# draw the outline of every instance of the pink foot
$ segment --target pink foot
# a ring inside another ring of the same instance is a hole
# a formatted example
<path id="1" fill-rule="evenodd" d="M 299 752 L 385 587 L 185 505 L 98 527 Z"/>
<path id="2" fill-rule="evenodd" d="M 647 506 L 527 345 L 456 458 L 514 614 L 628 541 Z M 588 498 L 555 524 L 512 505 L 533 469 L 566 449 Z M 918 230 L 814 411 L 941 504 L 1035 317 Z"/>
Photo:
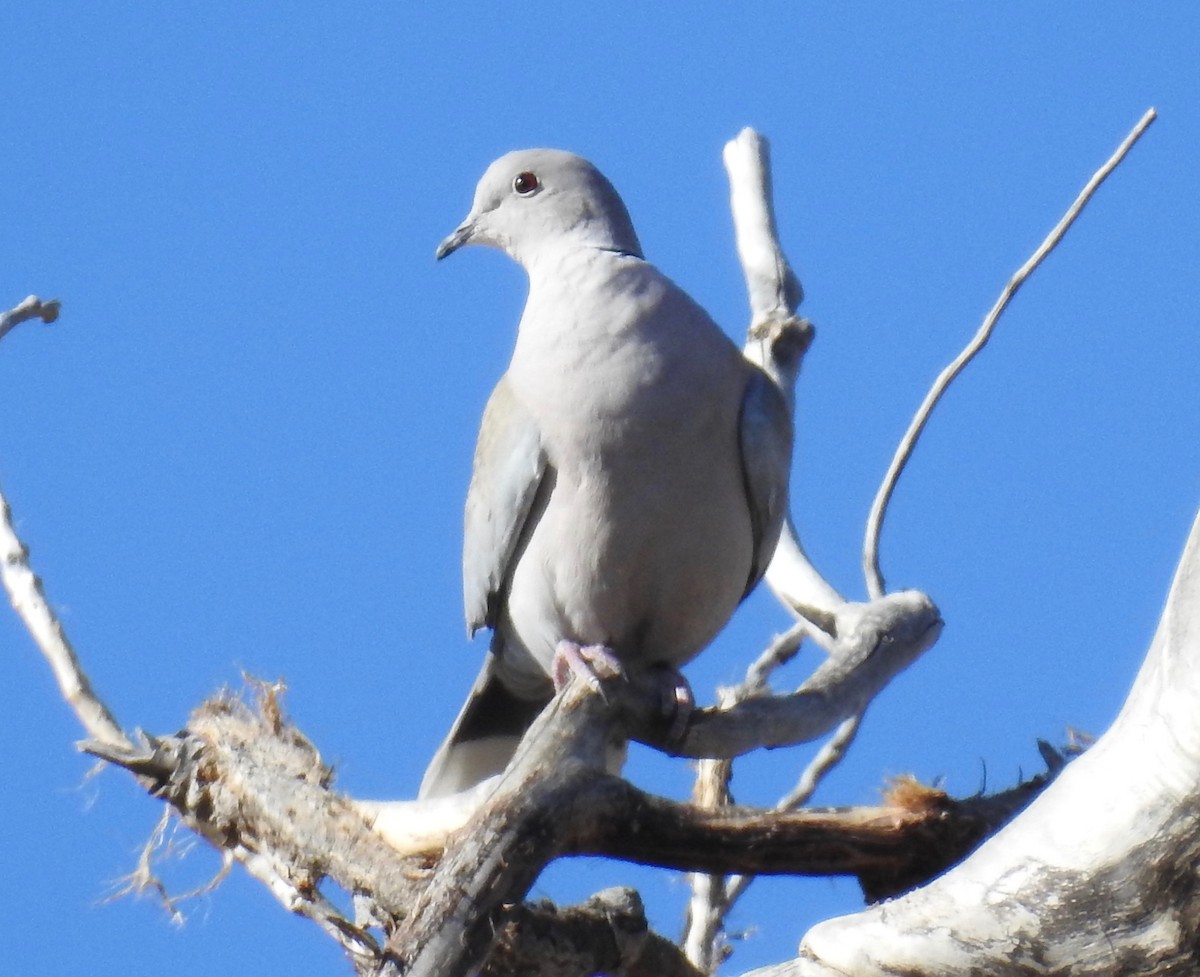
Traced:
<path id="1" fill-rule="evenodd" d="M 582 645 L 565 639 L 557 644 L 550 674 L 556 691 L 561 691 L 573 677 L 583 681 L 592 691 L 603 695 L 602 680 L 624 675 L 624 670 L 613 650 L 603 645 Z M 663 664 L 653 668 L 652 673 L 659 688 L 661 714 L 668 725 L 668 743 L 680 743 L 686 734 L 695 704 L 694 696 L 687 680 L 677 669 Z"/>
<path id="2" fill-rule="evenodd" d="M 602 645 L 582 646 L 575 642 L 564 640 L 557 644 L 552 666 L 552 678 L 556 691 L 561 691 L 573 676 L 580 679 L 595 692 L 601 692 L 601 679 L 622 675 L 622 666 L 612 650 Z"/>

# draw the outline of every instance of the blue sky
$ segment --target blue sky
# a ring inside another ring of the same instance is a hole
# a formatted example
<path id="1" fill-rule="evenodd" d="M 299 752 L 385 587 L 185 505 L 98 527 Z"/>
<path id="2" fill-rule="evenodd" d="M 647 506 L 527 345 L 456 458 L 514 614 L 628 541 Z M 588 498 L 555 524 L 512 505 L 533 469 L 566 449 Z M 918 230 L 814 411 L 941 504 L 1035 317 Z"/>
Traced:
<path id="1" fill-rule="evenodd" d="M 745 124 L 772 139 L 780 230 L 819 332 L 800 379 L 793 509 L 812 557 L 844 593 L 863 595 L 858 553 L 867 507 L 915 404 L 1095 168 L 1151 104 L 1162 116 L 1010 309 L 991 345 L 944 401 L 898 491 L 881 549 L 888 583 L 928 591 L 948 621 L 941 643 L 876 702 L 854 751 L 817 797 L 819 804 L 874 803 L 884 778 L 908 771 L 960 793 L 1002 787 L 1039 767 L 1034 738 L 1061 740 L 1068 725 L 1099 734 L 1117 711 L 1146 647 L 1200 494 L 1195 277 L 1200 266 L 1198 21 L 1192 6 L 1110 4 L 689 4 L 686 18 L 664 5 L 291 5 L 286 14 L 231 4 L 7 4 L 0 86 L 1 306 L 35 292 L 65 302 L 55 327 L 25 326 L 0 343 L 0 479 L 50 595 L 102 692 L 125 725 L 172 732 L 202 698 L 248 672 L 289 681 L 289 709 L 355 796 L 408 797 L 473 678 L 484 644 L 463 637 L 459 576 L 460 519 L 478 415 L 510 351 L 526 285 L 519 269 L 498 253 L 472 249 L 436 266 L 432 249 L 462 219 L 485 164 L 507 149 L 548 144 L 590 156 L 625 196 L 647 253 L 739 337 L 747 319 L 719 150 Z M 0 953 L 11 974 L 349 973 L 332 944 L 237 872 L 174 927 L 152 900 L 104 902 L 153 827 L 158 808 L 117 771 L 91 778 L 72 746 L 80 731 L 15 619 L 0 614 L 0 816 L 7 825 Z M 747 930 L 727 973 L 788 957 L 810 922 L 859 905 L 852 883 L 790 880 L 756 884 L 731 922 Z M 578 861 L 553 867 L 534 892 L 568 901 L 624 879 L 641 885 L 658 928 L 677 933 L 686 889 L 677 875 Z M 702 701 L 733 679 L 788 617 L 760 593 L 688 672 Z M 739 800 L 766 803 L 788 787 L 812 750 L 792 749 L 745 762 L 733 784 Z M 686 763 L 638 756 L 631 775 L 646 787 L 682 797 L 690 780 Z M 217 861 L 202 849 L 163 871 L 180 889 L 205 878 Z"/>

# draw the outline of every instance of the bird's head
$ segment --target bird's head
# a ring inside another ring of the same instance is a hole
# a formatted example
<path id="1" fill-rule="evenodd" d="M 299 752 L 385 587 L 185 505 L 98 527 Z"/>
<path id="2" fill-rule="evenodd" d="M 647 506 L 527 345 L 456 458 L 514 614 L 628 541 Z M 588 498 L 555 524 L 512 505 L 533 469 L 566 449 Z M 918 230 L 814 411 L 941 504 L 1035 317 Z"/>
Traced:
<path id="1" fill-rule="evenodd" d="M 641 256 L 641 248 L 625 206 L 608 180 L 585 159 L 560 150 L 533 149 L 510 152 L 490 165 L 477 186 L 471 211 L 459 227 L 438 246 L 436 253 L 438 260 L 467 244 L 485 244 L 498 247 L 526 267 L 548 248 L 593 247 Z"/>

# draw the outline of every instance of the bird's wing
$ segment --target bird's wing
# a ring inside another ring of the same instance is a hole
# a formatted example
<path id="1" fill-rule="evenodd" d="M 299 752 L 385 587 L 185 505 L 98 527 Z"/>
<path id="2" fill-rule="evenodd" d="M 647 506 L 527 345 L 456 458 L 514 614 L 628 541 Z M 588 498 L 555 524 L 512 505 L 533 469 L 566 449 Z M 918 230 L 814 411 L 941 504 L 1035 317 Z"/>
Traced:
<path id="1" fill-rule="evenodd" d="M 774 383 L 756 366 L 752 371 L 742 400 L 739 424 L 739 442 L 742 472 L 752 523 L 754 554 L 751 573 L 746 590 L 747 595 L 763 576 L 774 553 L 786 514 L 793 439 L 793 427 L 786 401 Z"/>
<path id="2" fill-rule="evenodd" d="M 475 453 L 472 476 L 466 502 L 463 559 L 464 603 L 469 634 L 484 626 L 494 627 L 514 560 L 527 529 L 538 493 L 548 470 L 538 426 L 503 376 L 491 395 L 484 412 Z"/>
<path id="3" fill-rule="evenodd" d="M 552 484 L 538 426 L 504 377 L 495 388 L 484 411 L 466 504 L 463 561 L 464 598 L 468 629 L 473 634 L 479 627 L 496 627 L 516 559 L 538 515 L 539 490 Z M 524 733 L 548 699 L 549 681 L 544 695 L 528 698 L 513 694 L 505 684 L 497 669 L 502 642 L 497 634 L 475 684 L 451 730 L 428 767 L 420 789 L 420 798 L 444 796 L 466 789 L 503 770 Z"/>

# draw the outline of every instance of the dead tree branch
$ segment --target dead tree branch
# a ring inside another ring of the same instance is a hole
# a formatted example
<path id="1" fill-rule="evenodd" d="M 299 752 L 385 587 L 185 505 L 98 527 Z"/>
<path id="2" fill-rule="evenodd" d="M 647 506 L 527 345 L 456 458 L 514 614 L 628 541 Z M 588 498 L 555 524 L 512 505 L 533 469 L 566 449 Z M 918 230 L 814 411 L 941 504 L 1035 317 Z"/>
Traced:
<path id="1" fill-rule="evenodd" d="M 1200 805 L 1200 591 L 1200 515 L 1189 534 L 1157 631 L 1129 696 L 1112 727 L 1017 818 L 961 864 L 933 882 L 883 906 L 816 925 L 805 937 L 797 960 L 756 973 L 756 977 L 882 977 L 902 973 L 919 977 L 948 977 L 968 973 L 1023 977 L 1052 974 L 1122 977 L 1129 974 L 1190 975 L 1200 970 L 1200 888 L 1194 868 L 1200 855 L 1200 834 L 1195 813 Z"/>
<path id="2" fill-rule="evenodd" d="M 157 796 L 169 803 L 187 826 L 245 865 L 289 910 L 310 917 L 346 948 L 362 973 L 467 974 L 484 965 L 500 932 L 508 954 L 523 952 L 529 910 L 521 902 L 543 867 L 555 858 L 570 855 L 601 855 L 686 871 L 774 874 L 856 875 L 870 899 L 890 896 L 943 870 L 1007 820 L 1045 786 L 1043 777 L 996 796 L 955 801 L 929 788 L 894 792 L 883 807 L 782 812 L 728 807 L 712 811 L 648 795 L 603 769 L 607 743 L 623 721 L 624 679 L 605 686 L 605 699 L 576 682 L 542 715 L 491 798 L 440 853 L 404 857 L 369 827 L 352 802 L 333 790 L 333 774 L 310 742 L 284 718 L 274 689 L 263 690 L 257 710 L 225 695 L 198 708 L 182 734 L 141 739 L 128 750 L 88 741 L 83 748 L 131 771 Z M 325 889 L 330 883 L 356 898 L 359 919 L 344 919 Z M 529 940 L 550 939 L 545 921 L 530 931 Z"/>
<path id="3" fill-rule="evenodd" d="M 649 931 L 639 895 L 630 888 L 604 890 L 578 906 L 559 908 L 547 902 L 521 904 L 514 910 L 511 920 L 501 931 L 480 977 L 504 977 L 518 973 L 523 977 L 590 977 L 594 974 L 608 974 L 617 977 L 704 977 L 691 966 L 674 943 Z"/>
<path id="4" fill-rule="evenodd" d="M 46 324 L 50 324 L 56 321 L 61 309 L 61 304 L 57 299 L 41 300 L 36 296 L 30 295 L 15 307 L 0 314 L 0 339 L 18 325 L 32 319 L 39 319 Z"/>
<path id="5" fill-rule="evenodd" d="M 911 591 L 894 594 L 872 604 L 848 604 L 842 617 L 846 630 L 839 634 L 840 650 L 830 655 L 794 693 L 772 696 L 754 696 L 725 707 L 713 707 L 696 711 L 683 742 L 673 746 L 663 731 L 648 721 L 634 732 L 634 738 L 678 755 L 694 757 L 733 758 L 763 747 L 772 748 L 813 741 L 833 729 L 846 718 L 860 712 L 890 680 L 934 644 L 942 629 L 941 615 L 922 593 Z"/>
<path id="6" fill-rule="evenodd" d="M 112 713 L 96 694 L 60 622 L 47 601 L 42 582 L 30 567 L 27 549 L 17 535 L 13 525 L 11 509 L 6 498 L 0 492 L 0 575 L 13 607 L 52 669 L 61 694 L 90 736 L 99 741 L 118 747 L 130 747 L 130 741 Z M 58 300 L 43 301 L 30 295 L 16 307 L 0 315 L 0 338 L 20 323 L 38 318 L 47 323 L 55 322 L 61 309 Z"/>
<path id="7" fill-rule="evenodd" d="M 917 591 L 885 595 L 877 564 L 878 535 L 888 498 L 929 412 L 925 411 L 868 521 L 870 603 L 848 603 L 811 565 L 790 522 L 768 574 L 769 584 L 829 655 L 791 695 L 765 695 L 770 670 L 790 654 L 784 643 L 753 668 L 741 693 L 696 714 L 680 745 L 662 727 L 657 693 L 633 680 L 606 680 L 603 697 L 573 682 L 535 722 L 507 772 L 472 798 L 469 820 L 413 854 L 389 844 L 384 824 L 333 789 L 333 775 L 312 744 L 283 718 L 276 689 L 264 689 L 256 709 L 226 695 L 199 708 L 181 734 L 163 737 L 126 734 L 95 692 L 48 603 L 2 497 L 3 583 L 90 737 L 83 748 L 129 770 L 188 826 L 263 882 L 286 908 L 311 919 L 342 945 L 362 975 L 456 975 L 510 972 L 696 975 L 676 949 L 648 932 L 640 905 L 626 893 L 606 893 L 570 910 L 526 905 L 523 900 L 544 866 L 559 856 L 596 854 L 735 879 L 723 894 L 727 908 L 748 873 L 853 874 L 871 899 L 895 895 L 941 872 L 1017 812 L 1046 785 L 1042 780 L 994 797 L 954 801 L 939 792 L 907 786 L 879 808 L 806 810 L 752 810 L 731 806 L 718 773 L 711 805 L 687 805 L 646 794 L 604 770 L 611 742 L 632 737 L 682 755 L 728 760 L 751 750 L 803 742 L 839 730 L 797 789 L 806 800 L 826 762 L 840 757 L 867 705 L 893 677 L 937 641 L 943 622 L 931 599 Z M 1200 752 L 1181 713 L 1195 699 L 1181 649 L 1196 649 L 1200 534 L 1189 545 L 1159 636 L 1118 729 L 1149 730 L 1161 751 L 1130 799 L 1112 805 L 1088 776 L 1068 771 L 1095 809 L 1117 810 L 1123 832 L 1145 820 L 1155 832 L 1141 849 L 1164 856 L 1152 883 L 1186 884 L 1170 867 L 1195 856 L 1196 838 L 1170 833 L 1184 807 L 1163 805 L 1163 784 L 1193 807 L 1200 775 L 1188 765 Z M 765 142 L 745 132 L 726 149 L 739 247 L 751 299 L 752 327 L 745 354 L 762 365 L 790 399 L 812 327 L 794 314 L 803 293 L 776 240 Z M 954 877 L 997 889 L 995 845 L 986 845 L 962 867 L 922 891 L 890 904 L 888 927 L 868 913 L 839 929 L 837 920 L 811 932 L 805 973 L 858 972 L 857 952 L 882 961 L 879 972 L 908 965 L 888 957 L 882 936 L 909 912 L 913 928 L 964 902 Z M 1089 813 L 1057 785 L 1006 831 L 1027 856 L 1044 893 L 1065 901 L 1089 864 L 1071 846 L 1058 862 L 1037 847 L 1041 821 L 1031 816 L 1049 796 L 1087 827 Z M 1151 111 L 1009 287 L 991 316 L 991 324 L 1150 120 Z M 57 305 L 31 298 L 0 318 L 0 339 L 19 321 L 57 316 Z M 1163 926 L 1164 904 L 1141 886 L 1130 926 Z M 962 947 L 944 939 L 939 958 L 963 969 Z M 355 919 L 347 919 L 331 886 L 354 898 Z M 1178 927 L 1195 946 L 1196 925 Z M 1029 923 L 1030 940 L 1049 939 Z"/>
<path id="8" fill-rule="evenodd" d="M 783 392 L 794 414 L 795 390 L 801 363 L 814 335 L 813 325 L 795 314 L 804 292 L 779 243 L 774 212 L 768 140 L 747 128 L 724 148 L 738 253 L 747 284 L 752 317 L 744 354 L 768 373 Z M 846 663 L 885 649 L 897 659 L 926 651 L 940 634 L 940 617 L 931 599 L 917 592 L 882 597 L 867 605 L 848 602 L 815 568 L 804 549 L 790 513 L 765 578 L 782 604 L 806 622 L 806 633 L 828 651 L 832 662 Z M 746 876 L 730 879 L 695 875 L 685 942 L 690 960 L 707 971 L 713 971 L 720 960 L 719 933 L 726 915 L 750 881 Z M 801 778 L 813 791 L 821 777 L 840 761 L 859 727 L 866 706 L 882 686 L 862 695 L 850 711 L 839 710 L 834 720 L 802 739 L 814 739 L 840 723 L 838 731 Z M 733 769 L 728 762 L 713 760 L 700 765 L 697 780 L 720 781 L 698 791 L 718 799 L 724 795 Z M 748 673 L 746 683 L 723 696 L 723 705 L 735 705 L 756 696 L 774 665 L 767 660 L 757 674 Z M 800 741 L 799 730 L 792 730 L 789 740 Z M 818 711 L 809 708 L 803 714 L 813 719 Z"/>
<path id="9" fill-rule="evenodd" d="M 1155 109 L 1150 107 L 1107 161 L 1093 174 L 1075 200 L 1038 248 L 1008 281 L 974 337 L 952 362 L 940 373 L 921 404 L 900 443 L 873 502 L 867 522 L 863 551 L 863 567 L 869 595 L 876 598 L 886 592 L 879 564 L 879 540 L 888 505 L 897 483 L 935 407 L 951 383 L 985 346 L 999 318 L 1022 285 L 1059 243 L 1103 182 L 1121 162 L 1157 116 Z"/>

